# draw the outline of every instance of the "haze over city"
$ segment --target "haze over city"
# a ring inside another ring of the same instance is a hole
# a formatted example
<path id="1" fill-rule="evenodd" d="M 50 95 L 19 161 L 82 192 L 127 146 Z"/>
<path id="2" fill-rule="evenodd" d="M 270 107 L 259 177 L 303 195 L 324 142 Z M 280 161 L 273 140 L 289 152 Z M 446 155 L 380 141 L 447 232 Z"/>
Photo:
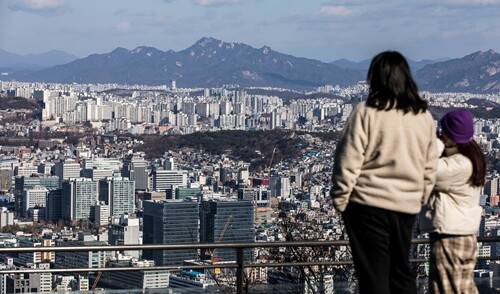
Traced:
<path id="1" fill-rule="evenodd" d="M 54 50 L 62 50 L 80 57 L 85 57 L 90 54 L 110 52 L 117 47 L 132 49 L 139 46 L 152 46 L 162 50 L 183 50 L 205 35 L 229 42 L 242 42 L 257 48 L 266 45 L 279 52 L 329 62 L 342 58 L 358 61 L 370 58 L 380 51 L 389 49 L 398 50 L 413 60 L 445 58 L 457 58 L 474 52 L 500 48 L 500 29 L 498 17 L 500 13 L 500 0 L 379 1 L 357 0 L 353 1 L 339 0 L 328 1 L 322 0 L 303 1 L 295 0 L 189 0 L 108 1 L 32 0 L 8 0 L 0 2 L 0 48 L 18 54 L 34 54 Z"/>

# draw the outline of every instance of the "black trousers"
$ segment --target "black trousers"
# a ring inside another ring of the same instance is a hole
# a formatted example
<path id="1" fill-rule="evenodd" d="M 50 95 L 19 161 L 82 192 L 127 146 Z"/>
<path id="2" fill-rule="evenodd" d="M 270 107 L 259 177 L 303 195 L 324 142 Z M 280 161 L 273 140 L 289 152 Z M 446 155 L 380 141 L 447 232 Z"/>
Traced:
<path id="1" fill-rule="evenodd" d="M 350 202 L 342 215 L 349 238 L 355 268 L 358 279 L 360 294 L 390 294 L 417 293 L 416 281 L 415 276 L 410 266 L 409 259 L 413 226 L 417 215 L 400 213 L 383 209 L 358 204 Z"/>

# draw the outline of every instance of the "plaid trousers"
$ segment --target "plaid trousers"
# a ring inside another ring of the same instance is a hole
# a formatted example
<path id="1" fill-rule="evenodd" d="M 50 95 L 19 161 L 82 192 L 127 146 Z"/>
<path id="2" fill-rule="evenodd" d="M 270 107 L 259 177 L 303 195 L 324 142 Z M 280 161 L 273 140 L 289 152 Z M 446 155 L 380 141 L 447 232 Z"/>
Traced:
<path id="1" fill-rule="evenodd" d="M 435 236 L 431 236 L 430 271 L 429 280 L 429 287 L 430 293 L 447 293 L 474 294 L 478 292 L 473 276 L 473 270 L 475 266 L 477 258 L 477 240 L 475 235 L 454 236 L 439 235 Z"/>

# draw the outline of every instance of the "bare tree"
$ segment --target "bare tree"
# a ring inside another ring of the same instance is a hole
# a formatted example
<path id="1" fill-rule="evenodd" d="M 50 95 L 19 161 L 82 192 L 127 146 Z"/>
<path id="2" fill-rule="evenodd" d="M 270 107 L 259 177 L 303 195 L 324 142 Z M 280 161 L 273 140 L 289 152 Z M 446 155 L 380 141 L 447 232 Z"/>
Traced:
<path id="1" fill-rule="evenodd" d="M 355 283 L 353 265 L 347 265 L 329 266 L 323 265 L 307 265 L 280 269 L 283 277 L 293 283 L 303 285 L 302 291 L 306 293 L 320 294 L 332 292 L 336 284 L 343 284 L 342 288 L 345 287 L 352 288 Z M 326 229 L 324 223 L 316 221 L 309 220 L 305 214 L 288 212 L 282 211 L 279 216 L 278 227 L 278 231 L 285 241 L 311 241 L 334 240 L 346 240 L 347 236 L 345 230 L 342 225 L 338 225 L 336 230 Z M 339 261 L 350 261 L 351 257 L 350 246 L 316 246 L 290 247 L 283 250 L 271 250 L 270 254 L 279 262 L 304 262 L 309 263 Z"/>

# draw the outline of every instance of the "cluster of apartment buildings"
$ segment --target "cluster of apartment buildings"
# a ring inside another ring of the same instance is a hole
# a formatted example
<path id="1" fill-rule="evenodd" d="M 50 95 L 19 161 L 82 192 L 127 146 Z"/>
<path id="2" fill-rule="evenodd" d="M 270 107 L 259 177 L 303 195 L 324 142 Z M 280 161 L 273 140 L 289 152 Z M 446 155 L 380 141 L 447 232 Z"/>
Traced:
<path id="1" fill-rule="evenodd" d="M 249 164 L 221 155 L 206 154 L 203 150 L 169 151 L 161 158 L 147 159 L 147 154 L 134 151 L 134 146 L 142 143 L 132 139 L 96 141 L 89 145 L 69 146 L 58 142 L 48 148 L 25 146 L 1 146 L 0 177 L 4 200 L 0 214 L 0 230 L 15 226 L 23 227 L 44 224 L 31 232 L 7 233 L 0 235 L 0 244 L 5 247 L 26 246 L 64 246 L 232 242 L 264 242 L 289 240 L 290 235 L 283 234 L 280 223 L 285 216 L 301 223 L 289 233 L 324 240 L 339 238 L 343 230 L 339 216 L 329 204 L 328 195 L 335 142 L 322 140 L 309 134 L 301 134 L 308 147 L 303 150 L 301 157 L 277 163 L 266 172 L 258 173 L 249 170 Z M 114 89 L 117 85 L 55 85 L 2 83 L 5 94 L 41 100 L 44 104 L 42 121 L 19 126 L 12 136 L 26 136 L 41 129 L 59 130 L 65 127 L 90 122 L 100 136 L 104 137 L 119 130 L 121 134 L 152 133 L 156 134 L 187 133 L 228 129 L 254 130 L 282 128 L 307 130 L 317 132 L 341 129 L 352 108 L 351 103 L 363 95 L 367 85 L 359 84 L 349 88 L 326 86 L 317 91 L 337 94 L 339 98 L 298 99 L 287 103 L 275 96 L 248 94 L 246 90 L 212 89 L 193 89 L 186 91 L 164 87 L 137 87 L 130 97 L 122 97 L 107 90 Z M 2 268 L 93 268 L 134 266 L 142 269 L 134 272 L 95 272 L 89 275 L 21 274 L 4 275 L 0 282 L 1 289 L 25 292 L 36 290 L 87 291 L 97 287 L 144 289 L 148 288 L 187 287 L 204 288 L 214 286 L 218 277 L 213 271 L 184 271 L 146 270 L 152 266 L 193 264 L 234 261 L 235 250 L 221 250 L 130 251 L 60 252 L 47 255 L 39 253 L 4 254 Z M 482 198 L 485 213 L 480 235 L 497 235 L 499 226 L 498 213 L 499 175 L 492 164 Z M 500 120 L 495 119 L 476 119 L 476 139 L 490 156 L 496 157 L 499 149 Z M 431 105 L 446 107 L 472 107 L 466 102 L 473 94 L 422 93 Z M 282 281 L 283 273 L 266 268 L 252 274 L 252 281 L 263 283 Z M 478 264 L 478 275 L 500 276 L 499 266 L 494 262 Z M 266 262 L 272 257 L 270 252 L 249 250 L 244 254 L 247 260 Z M 480 244 L 480 256 L 499 256 L 500 244 Z M 475 95 L 474 97 L 498 102 L 499 95 Z M 344 247 L 338 248 L 336 258 L 346 258 L 348 250 Z M 111 145 L 110 152 L 100 152 Z"/>

